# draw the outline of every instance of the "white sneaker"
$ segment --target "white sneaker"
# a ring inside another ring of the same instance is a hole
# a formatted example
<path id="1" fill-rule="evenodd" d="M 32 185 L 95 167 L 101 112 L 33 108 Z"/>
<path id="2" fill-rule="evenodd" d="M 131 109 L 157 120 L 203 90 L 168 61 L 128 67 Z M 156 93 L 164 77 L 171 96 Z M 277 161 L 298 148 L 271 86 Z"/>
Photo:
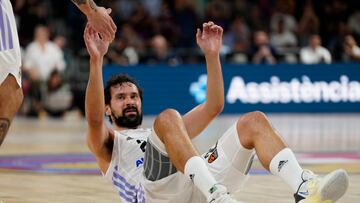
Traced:
<path id="1" fill-rule="evenodd" d="M 296 203 L 334 203 L 344 195 L 348 187 L 349 183 L 348 176 L 345 170 L 339 169 L 328 174 L 322 178 L 318 177 L 310 171 L 304 170 L 302 174 L 303 183 L 299 185 L 298 191 L 294 195 Z"/>
<path id="2" fill-rule="evenodd" d="M 211 195 L 210 196 L 208 200 L 209 203 L 242 203 L 232 198 L 227 191 L 226 187 L 222 185 L 218 184 L 215 184 L 210 190 Z"/>

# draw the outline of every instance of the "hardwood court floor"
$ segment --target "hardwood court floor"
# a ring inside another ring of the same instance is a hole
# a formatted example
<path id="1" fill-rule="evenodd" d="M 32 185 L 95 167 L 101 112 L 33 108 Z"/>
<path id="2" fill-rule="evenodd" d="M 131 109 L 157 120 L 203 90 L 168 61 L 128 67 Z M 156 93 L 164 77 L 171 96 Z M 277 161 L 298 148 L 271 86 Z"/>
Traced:
<path id="1" fill-rule="evenodd" d="M 0 169 L 0 203 L 51 203 L 101 203 L 120 202 L 116 193 L 110 184 L 105 181 L 99 174 L 78 174 L 39 172 L 30 170 L 24 171 L 13 169 Z M 85 144 L 86 125 L 85 121 L 72 118 L 71 120 L 40 120 L 16 119 L 4 144 L 0 149 L 0 162 L 6 157 L 25 157 L 30 156 L 45 155 L 72 154 L 88 154 L 89 152 Z M 252 175 L 242 191 L 234 196 L 246 203 L 294 203 L 291 192 L 285 184 L 277 177 L 269 175 Z M 360 203 L 360 162 L 355 162 L 350 165 L 346 165 L 347 169 L 354 171 L 350 175 L 350 186 L 345 196 L 338 202 L 343 203 Z M 327 171 L 331 166 L 324 165 L 318 166 L 308 165 L 318 171 Z M 96 168 L 95 163 L 87 163 L 89 168 Z M 146 126 L 151 121 L 145 121 Z M 254 167 L 259 167 L 257 162 Z M 50 166 L 45 164 L 45 168 Z"/>

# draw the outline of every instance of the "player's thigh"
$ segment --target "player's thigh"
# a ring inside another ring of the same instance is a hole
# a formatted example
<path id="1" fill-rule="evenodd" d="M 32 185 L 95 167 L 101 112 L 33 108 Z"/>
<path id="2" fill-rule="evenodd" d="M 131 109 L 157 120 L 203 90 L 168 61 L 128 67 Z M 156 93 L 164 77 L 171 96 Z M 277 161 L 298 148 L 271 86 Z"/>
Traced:
<path id="1" fill-rule="evenodd" d="M 202 157 L 204 158 L 212 174 L 214 175 L 215 179 L 226 186 L 230 192 L 234 192 L 238 191 L 246 180 L 254 157 L 254 150 L 250 150 L 246 149 L 241 145 L 238 137 L 238 133 L 236 128 L 236 124 L 234 124 L 222 135 L 214 146 L 210 148 L 208 152 L 204 153 Z"/>

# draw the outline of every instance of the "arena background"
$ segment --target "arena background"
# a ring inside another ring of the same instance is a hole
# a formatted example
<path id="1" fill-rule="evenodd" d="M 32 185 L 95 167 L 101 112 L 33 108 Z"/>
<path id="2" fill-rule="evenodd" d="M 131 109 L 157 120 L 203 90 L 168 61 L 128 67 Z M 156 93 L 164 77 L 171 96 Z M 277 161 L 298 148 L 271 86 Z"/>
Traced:
<path id="1" fill-rule="evenodd" d="M 274 126 L 294 151 L 302 165 L 322 175 L 340 166 L 350 173 L 350 188 L 339 203 L 360 203 L 360 64 L 359 59 L 347 51 L 347 36 L 351 35 L 360 44 L 360 1 L 323 0 L 313 1 L 279 0 L 203 0 L 199 1 L 181 0 L 168 1 L 154 0 L 103 0 L 96 3 L 113 9 L 112 15 L 118 27 L 117 36 L 111 46 L 104 65 L 104 79 L 115 73 L 127 73 L 136 77 L 144 89 L 144 127 L 151 127 L 155 115 L 167 108 L 176 108 L 183 114 L 195 105 L 204 101 L 206 73 L 203 55 L 196 45 L 194 38 L 195 29 L 204 21 L 211 20 L 224 27 L 224 48 L 221 55 L 224 75 L 226 104 L 223 112 L 194 142 L 200 152 L 206 151 L 227 128 L 235 122 L 238 117 L 249 111 L 260 110 L 266 112 Z M 23 86 L 25 97 L 24 103 L 12 125 L 8 135 L 0 149 L 0 202 L 9 203 L 70 202 L 120 202 L 115 191 L 101 176 L 94 159 L 86 146 L 86 122 L 83 115 L 85 90 L 88 74 L 88 58 L 82 39 L 85 18 L 70 0 L 51 1 L 39 0 L 12 0 L 17 19 L 20 42 L 23 49 Z M 241 200 L 251 203 L 267 202 L 272 203 L 294 203 L 291 192 L 279 178 L 269 175 L 255 160 L 249 182 L 240 193 L 234 195 Z M 65 67 L 47 67 L 58 74 L 41 79 L 33 78 L 33 71 L 37 67 L 27 67 L 28 46 L 33 42 L 35 28 L 43 24 L 49 31 L 49 41 L 60 47 Z M 300 53 L 312 34 L 319 34 L 322 40 L 322 46 L 329 50 L 333 61 L 329 64 L 320 63 L 308 65 L 301 59 Z M 254 34 L 261 29 L 270 39 L 269 47 L 275 61 L 254 61 L 257 49 Z M 62 78 L 54 87 L 48 87 L 54 76 Z M 280 23 L 286 35 L 278 34 Z"/>

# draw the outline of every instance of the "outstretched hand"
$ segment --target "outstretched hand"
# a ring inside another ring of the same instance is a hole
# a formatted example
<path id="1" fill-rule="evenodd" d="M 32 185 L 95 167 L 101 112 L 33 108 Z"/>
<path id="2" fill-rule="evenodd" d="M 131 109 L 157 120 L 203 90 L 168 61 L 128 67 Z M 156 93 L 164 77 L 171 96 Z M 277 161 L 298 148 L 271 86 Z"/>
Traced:
<path id="1" fill-rule="evenodd" d="M 196 37 L 197 43 L 204 53 L 206 55 L 215 55 L 220 53 L 220 50 L 222 45 L 222 41 L 223 29 L 219 26 L 215 24 L 211 21 L 207 22 L 209 23 L 203 23 L 203 27 L 202 31 L 199 29 L 197 29 Z"/>
<path id="2" fill-rule="evenodd" d="M 112 41 L 115 37 L 116 30 L 117 28 L 113 20 L 109 15 L 111 13 L 111 9 L 106 9 L 103 7 L 98 7 L 95 9 L 97 10 L 92 12 L 87 15 L 88 22 L 93 29 L 100 33 L 102 39 L 104 39 L 108 41 Z"/>
<path id="3" fill-rule="evenodd" d="M 100 38 L 99 33 L 94 30 L 91 25 L 87 24 L 85 29 L 84 32 L 84 40 L 89 54 L 91 58 L 95 58 L 98 59 L 104 56 L 106 53 L 108 49 L 109 45 L 109 41 Z"/>

